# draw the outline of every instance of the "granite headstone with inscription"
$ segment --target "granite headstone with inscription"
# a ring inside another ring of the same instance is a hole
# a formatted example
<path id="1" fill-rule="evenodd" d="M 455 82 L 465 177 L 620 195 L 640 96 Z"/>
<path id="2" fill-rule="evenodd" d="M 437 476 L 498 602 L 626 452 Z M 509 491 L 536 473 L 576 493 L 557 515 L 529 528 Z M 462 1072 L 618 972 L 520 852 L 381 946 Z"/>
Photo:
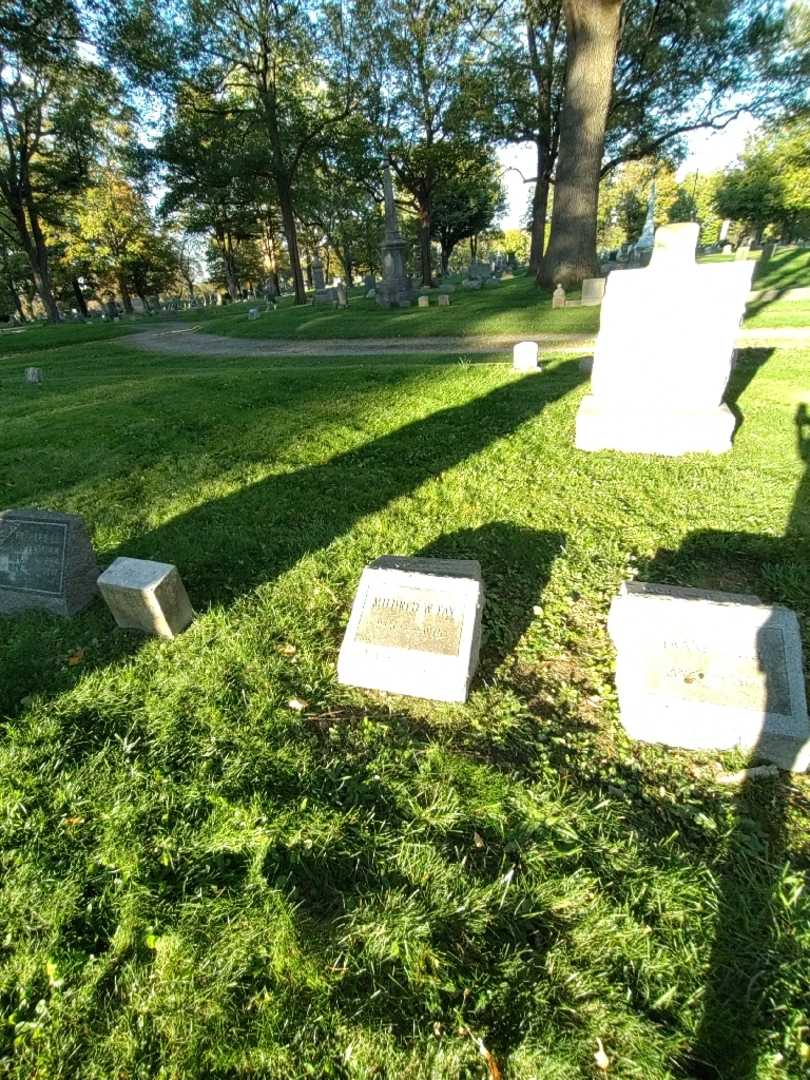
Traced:
<path id="1" fill-rule="evenodd" d="M 798 619 L 785 607 L 765 605 L 752 596 L 636 582 L 624 584 L 611 606 L 607 627 L 617 651 L 616 678 L 622 724 L 633 739 L 691 749 L 714 750 L 745 749 L 786 768 L 801 771 L 810 766 L 810 739 Z"/>
<path id="2" fill-rule="evenodd" d="M 12 614 L 26 610 L 40 610 L 63 616 L 71 616 L 83 609 L 95 596 L 98 571 L 95 555 L 82 518 L 77 515 L 46 511 L 21 509 L 0 511 L 0 614 Z"/>
<path id="3" fill-rule="evenodd" d="M 337 678 L 345 684 L 441 701 L 464 702 L 478 661 L 484 590 L 478 561 L 384 556 L 363 571 L 339 657 Z"/>

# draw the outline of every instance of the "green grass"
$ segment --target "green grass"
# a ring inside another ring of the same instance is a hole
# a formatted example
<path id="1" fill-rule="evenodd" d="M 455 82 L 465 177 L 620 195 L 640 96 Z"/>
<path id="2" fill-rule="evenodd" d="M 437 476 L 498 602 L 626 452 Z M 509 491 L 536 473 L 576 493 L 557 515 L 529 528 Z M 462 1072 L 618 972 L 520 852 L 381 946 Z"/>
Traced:
<path id="1" fill-rule="evenodd" d="M 119 322 L 96 321 L 89 323 L 71 321 L 55 325 L 39 323 L 0 331 L 0 361 L 21 353 L 36 353 L 66 346 L 102 341 L 125 336 L 154 325 L 155 319 L 129 317 Z"/>
<path id="2" fill-rule="evenodd" d="M 807 779 L 781 777 L 734 790 L 715 784 L 715 756 L 663 751 L 627 741 L 619 727 L 605 619 L 610 599 L 627 575 L 753 592 L 796 609 L 806 636 L 810 604 L 808 480 L 794 425 L 810 353 L 744 350 L 730 389 L 744 420 L 730 455 L 666 460 L 573 449 L 574 412 L 586 388 L 574 359 L 521 379 L 492 358 L 281 360 L 163 358 L 100 342 L 60 350 L 42 387 L 22 383 L 23 357 L 0 360 L 2 505 L 51 507 L 84 514 L 103 565 L 119 554 L 176 562 L 198 613 L 194 626 L 172 643 L 117 630 L 100 600 L 69 622 L 33 614 L 0 623 L 0 1072 L 11 1077 L 493 1077 L 481 1045 L 507 1077 L 577 1078 L 593 1075 L 597 1038 L 603 1041 L 613 1077 L 799 1077 L 807 1069 L 810 903 L 801 885 L 808 866 Z M 459 707 L 358 692 L 335 683 L 335 659 L 362 566 L 386 551 L 479 558 L 488 590 L 481 663 L 468 704 Z"/>
<path id="3" fill-rule="evenodd" d="M 773 288 L 784 289 L 810 286 L 810 250 L 802 250 L 795 248 L 778 250 L 768 261 L 761 273 L 755 272 L 754 288 L 759 289 Z M 700 256 L 699 262 L 725 262 L 734 261 L 734 256 L 716 255 Z M 749 259 L 759 259 L 760 251 L 749 252 Z"/>
<path id="4" fill-rule="evenodd" d="M 545 332 L 566 333 L 594 331 L 598 326 L 598 308 L 574 308 L 552 311 L 549 293 L 536 287 L 533 277 L 524 275 L 478 291 L 468 291 L 458 287 L 451 297 L 451 306 L 440 308 L 432 295 L 430 308 L 385 309 L 363 296 L 352 298 L 348 310 L 341 311 L 325 306 L 295 306 L 287 297 L 276 311 L 261 315 L 258 320 L 248 321 L 247 310 L 255 301 L 207 311 L 220 312 L 219 317 L 207 317 L 200 327 L 207 332 L 236 337 L 314 340 L 332 338 L 407 338 L 416 336 L 501 335 Z M 182 312 L 183 318 L 195 321 L 195 311 Z"/>

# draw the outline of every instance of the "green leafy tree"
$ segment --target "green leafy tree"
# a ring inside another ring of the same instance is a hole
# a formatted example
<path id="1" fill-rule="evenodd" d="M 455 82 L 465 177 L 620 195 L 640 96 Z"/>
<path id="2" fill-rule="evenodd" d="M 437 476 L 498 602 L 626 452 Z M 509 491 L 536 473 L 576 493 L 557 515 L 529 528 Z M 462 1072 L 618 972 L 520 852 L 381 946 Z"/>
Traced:
<path id="1" fill-rule="evenodd" d="M 110 291 L 115 285 L 120 293 L 125 311 L 132 312 L 131 291 L 133 265 L 146 258 L 150 250 L 154 251 L 153 234 L 154 228 L 146 201 L 122 175 L 111 168 L 105 168 L 99 173 L 93 186 L 86 191 L 76 215 L 77 233 L 67 245 L 67 257 L 86 262 L 100 280 Z"/>
<path id="2" fill-rule="evenodd" d="M 716 203 L 720 215 L 742 222 L 747 229 L 759 235 L 770 225 L 785 239 L 810 234 L 810 117 L 803 116 L 788 124 L 771 129 L 750 141 L 737 166 L 727 171 L 718 185 Z"/>
<path id="3" fill-rule="evenodd" d="M 478 146 L 456 140 L 446 145 L 433 194 L 432 219 L 432 236 L 440 242 L 442 272 L 447 273 L 452 252 L 456 244 L 488 229 L 496 218 L 505 208 L 505 194 L 500 179 L 497 163 L 489 152 Z"/>
<path id="4" fill-rule="evenodd" d="M 0 25 L 0 195 L 5 215 L 0 225 L 8 242 L 19 245 L 29 262 L 32 280 L 49 319 L 61 318 L 54 294 L 45 223 L 59 220 L 64 201 L 80 192 L 88 181 L 88 169 L 109 111 L 117 100 L 117 84 L 110 73 L 88 58 L 88 50 L 80 50 L 82 25 L 77 7 L 71 0 L 11 0 L 3 6 Z"/>

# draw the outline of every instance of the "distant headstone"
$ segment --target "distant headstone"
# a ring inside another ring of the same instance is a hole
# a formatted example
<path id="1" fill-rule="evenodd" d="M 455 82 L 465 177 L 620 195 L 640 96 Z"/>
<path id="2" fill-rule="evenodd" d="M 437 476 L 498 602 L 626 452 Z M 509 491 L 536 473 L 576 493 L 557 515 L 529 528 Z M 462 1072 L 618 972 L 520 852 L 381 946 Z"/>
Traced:
<path id="1" fill-rule="evenodd" d="M 372 290 L 376 290 L 375 278 L 373 274 L 369 273 L 364 276 L 364 287 L 367 293 Z"/>
<path id="2" fill-rule="evenodd" d="M 383 182 L 385 217 L 385 229 L 383 243 L 380 250 L 382 269 L 382 280 L 375 288 L 376 302 L 381 306 L 389 308 L 410 306 L 412 294 L 411 282 L 406 270 L 406 255 L 408 244 L 401 236 L 395 201 L 390 164 L 386 162 L 383 171 Z"/>
<path id="3" fill-rule="evenodd" d="M 754 263 L 695 264 L 693 253 L 699 227 L 696 222 L 659 227 L 650 267 L 610 274 L 606 288 L 592 374 L 592 394 L 583 400 L 577 417 L 576 446 L 584 450 L 614 449 L 632 452 L 678 455 L 690 452 L 720 453 L 730 449 L 736 418 L 721 402 L 731 370 L 736 335 L 744 312 Z"/>
<path id="4" fill-rule="evenodd" d="M 558 283 L 553 293 L 552 300 L 552 308 L 556 309 L 559 308 L 564 308 L 566 303 L 566 296 L 565 291 L 562 285 Z"/>
<path id="5" fill-rule="evenodd" d="M 750 245 L 742 245 L 738 247 L 735 253 L 735 260 L 746 260 L 749 258 L 750 250 Z"/>
<path id="6" fill-rule="evenodd" d="M 473 261 L 470 265 L 468 272 L 469 278 L 473 280 L 479 280 L 483 282 L 487 281 L 492 277 L 494 264 L 488 262 L 478 261 Z"/>
<path id="7" fill-rule="evenodd" d="M 513 370 L 518 371 L 534 371 L 538 370 L 538 355 L 539 351 L 538 344 L 532 341 L 523 341 L 516 344 L 513 348 Z"/>
<path id="8" fill-rule="evenodd" d="M 335 287 L 336 298 L 338 307 L 344 309 L 348 307 L 348 293 L 346 285 L 341 280 Z"/>
<path id="9" fill-rule="evenodd" d="M 450 306 L 451 301 L 449 293 L 439 293 L 437 300 L 439 306 Z"/>
<path id="10" fill-rule="evenodd" d="M 259 318 L 259 309 L 254 307 L 248 310 L 248 318 L 250 322 Z"/>
<path id="11" fill-rule="evenodd" d="M 98 579 L 98 588 L 120 627 L 137 629 L 171 639 L 184 630 L 193 621 L 193 612 L 184 586 L 176 567 L 170 564 L 124 557 L 118 557 Z"/>
<path id="12" fill-rule="evenodd" d="M 338 660 L 338 678 L 344 684 L 442 701 L 465 702 L 478 659 L 484 590 L 478 561 L 385 556 L 364 569 Z"/>
<path id="13" fill-rule="evenodd" d="M 479 279 L 466 279 L 461 282 L 463 288 L 469 290 L 478 290 L 482 288 L 482 281 Z"/>
<path id="14" fill-rule="evenodd" d="M 418 307 L 423 308 L 428 307 L 430 302 L 428 295 L 418 295 Z"/>
<path id="15" fill-rule="evenodd" d="M 729 243 L 725 243 L 722 248 L 722 255 L 729 256 L 733 254 L 733 246 Z"/>
<path id="16" fill-rule="evenodd" d="M 731 219 L 723 219 L 719 232 L 718 240 L 720 244 L 724 244 L 727 239 L 731 223 Z"/>
<path id="17" fill-rule="evenodd" d="M 757 597 L 634 582 L 623 585 L 610 610 L 608 629 L 617 651 L 616 678 L 622 724 L 632 738 L 679 747 L 704 750 L 755 749 L 763 757 L 789 770 L 804 771 L 810 764 L 810 729 L 806 705 L 799 624 L 795 614 L 784 607 L 763 605 Z"/>
<path id="18" fill-rule="evenodd" d="M 95 594 L 98 569 L 94 552 L 82 518 L 77 515 L 29 509 L 0 511 L 0 614 L 10 614 L 26 610 L 39 610 L 62 616 L 72 616 L 87 606 Z"/>
<path id="19" fill-rule="evenodd" d="M 41 384 L 44 379 L 44 374 L 43 369 L 36 367 L 27 367 L 25 370 L 25 382 L 32 384 Z"/>
<path id="20" fill-rule="evenodd" d="M 367 291 L 365 295 L 365 299 L 372 299 L 376 298 L 376 289 L 371 288 Z"/>

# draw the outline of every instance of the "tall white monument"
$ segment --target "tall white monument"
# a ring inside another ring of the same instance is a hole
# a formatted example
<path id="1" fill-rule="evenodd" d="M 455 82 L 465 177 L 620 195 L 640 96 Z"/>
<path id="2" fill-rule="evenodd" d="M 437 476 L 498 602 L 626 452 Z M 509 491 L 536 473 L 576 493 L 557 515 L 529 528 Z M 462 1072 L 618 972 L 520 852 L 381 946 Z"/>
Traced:
<path id="1" fill-rule="evenodd" d="M 606 449 L 677 456 L 690 452 L 720 453 L 730 449 L 736 418 L 722 401 L 732 366 L 735 338 L 744 313 L 753 267 L 751 262 L 697 265 L 694 256 L 699 230 L 697 222 L 662 226 L 655 233 L 655 245 L 649 267 L 612 273 L 607 280 L 592 373 L 592 393 L 583 400 L 577 417 L 576 447 L 591 451 Z"/>

